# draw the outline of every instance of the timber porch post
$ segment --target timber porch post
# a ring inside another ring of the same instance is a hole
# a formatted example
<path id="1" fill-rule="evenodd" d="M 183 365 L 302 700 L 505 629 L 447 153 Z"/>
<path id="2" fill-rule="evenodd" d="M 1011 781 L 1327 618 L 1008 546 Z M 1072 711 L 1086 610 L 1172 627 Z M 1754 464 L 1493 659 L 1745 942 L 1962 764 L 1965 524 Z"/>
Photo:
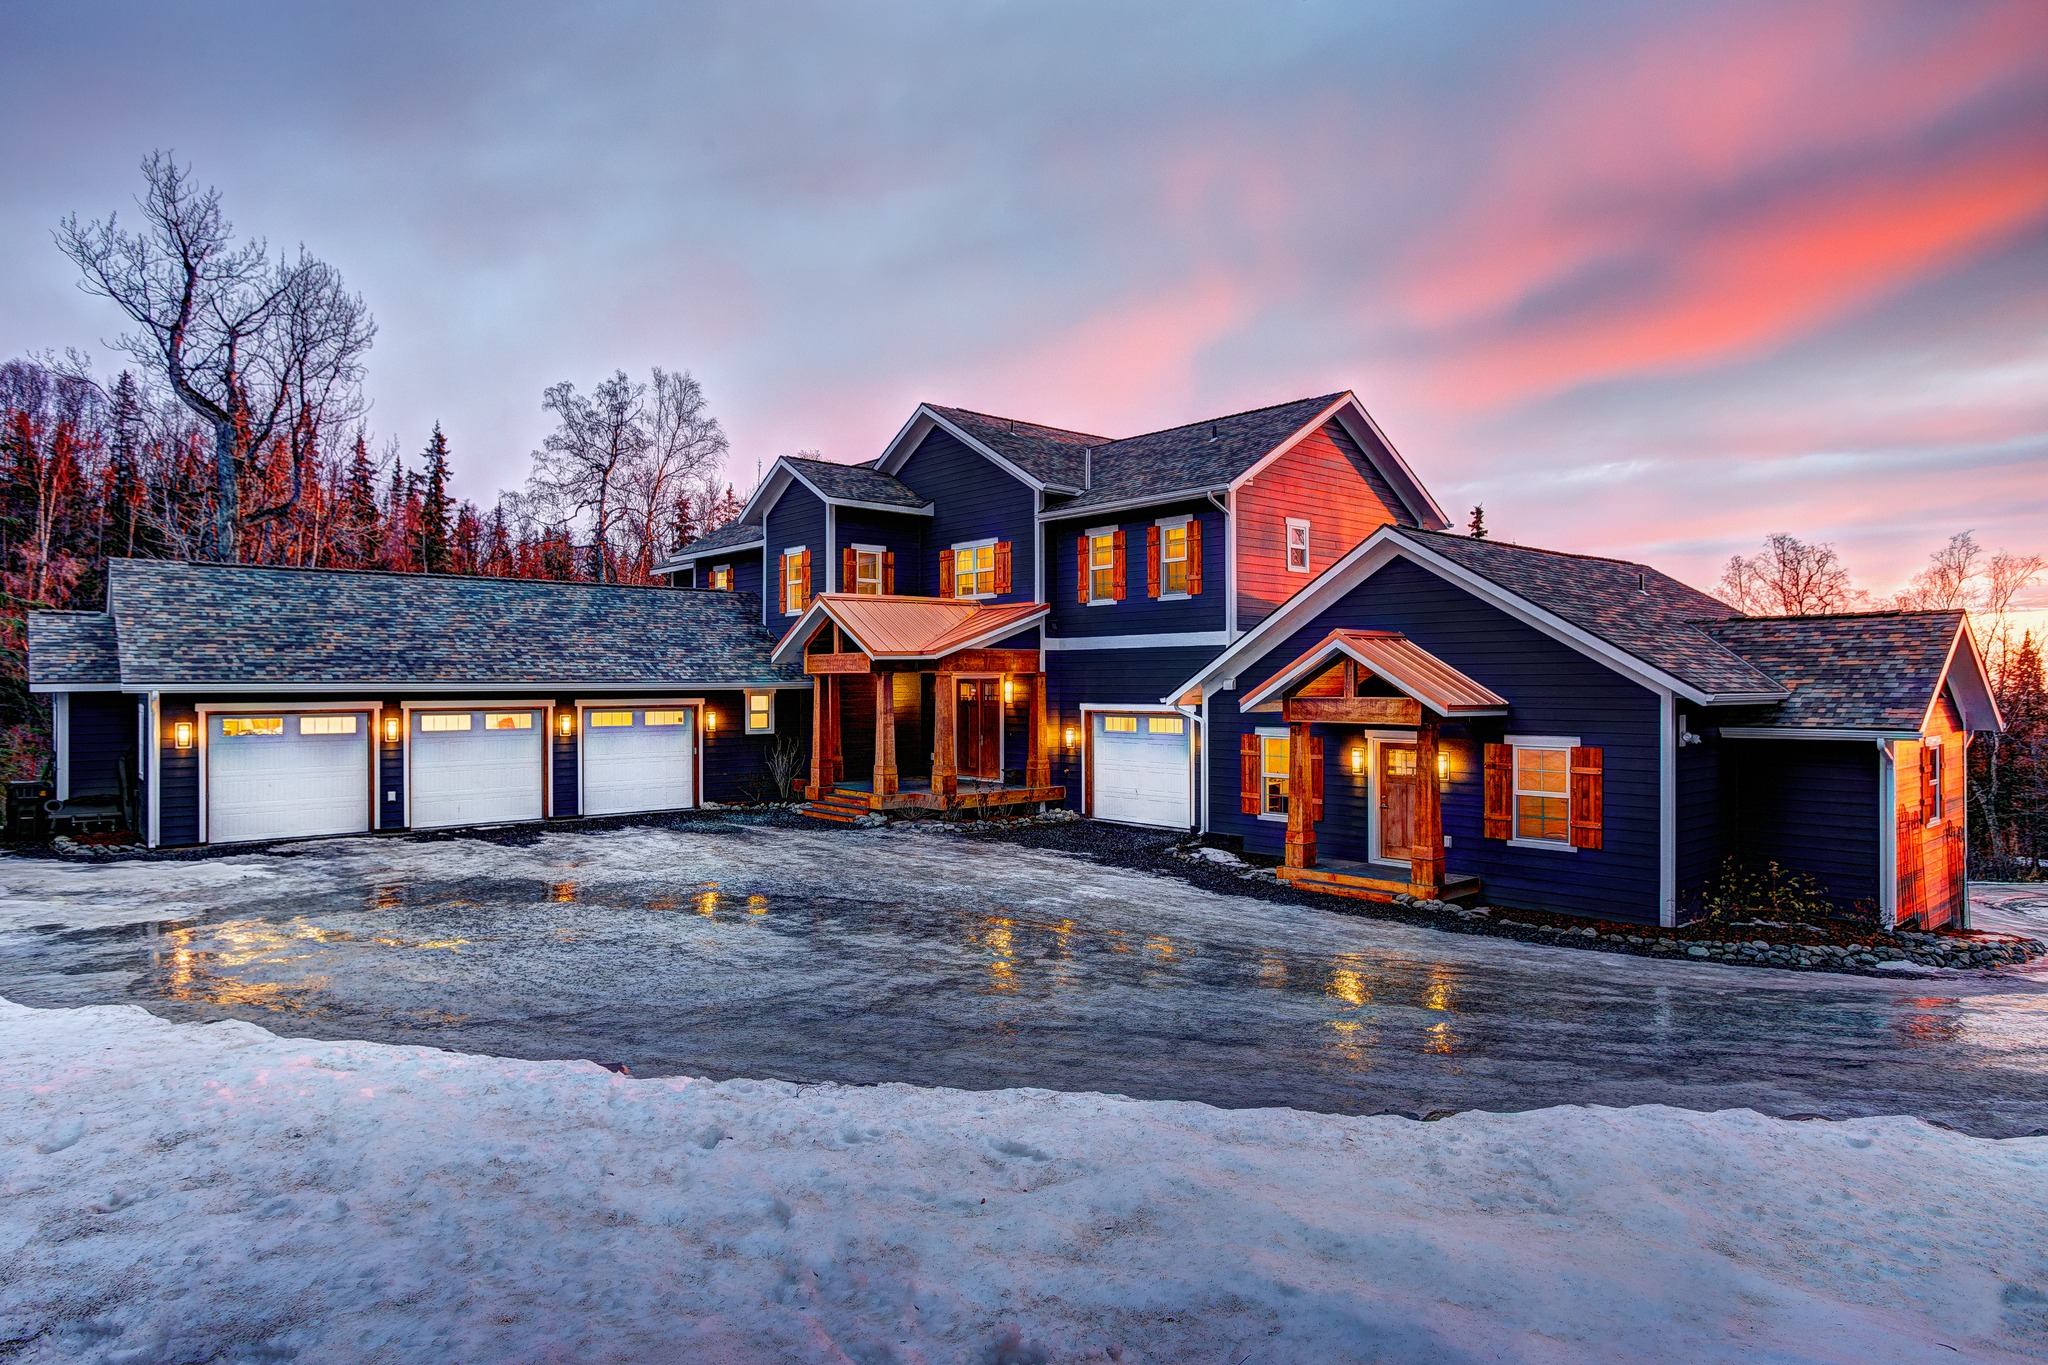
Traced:
<path id="1" fill-rule="evenodd" d="M 1026 787 L 1041 789 L 1050 786 L 1050 756 L 1046 733 L 1047 716 L 1046 673 L 1030 675 L 1030 685 L 1032 690 L 1027 751 Z"/>
<path id="2" fill-rule="evenodd" d="M 1416 771 L 1414 794 L 1410 895 L 1435 900 L 1440 897 L 1444 878 L 1443 834 L 1438 776 L 1438 723 L 1433 715 L 1425 715 L 1417 728 Z"/>
<path id="3" fill-rule="evenodd" d="M 935 674 L 935 690 L 934 745 L 931 768 L 931 788 L 934 795 L 948 801 L 957 795 L 956 752 L 957 677 L 947 671 Z"/>
<path id="4" fill-rule="evenodd" d="M 1295 722 L 1289 725 L 1289 765 L 1288 814 L 1284 864 L 1290 868 L 1312 868 L 1316 861 L 1316 839 L 1312 815 L 1313 794 L 1316 774 L 1313 767 L 1310 725 L 1305 722 Z"/>
<path id="5" fill-rule="evenodd" d="M 832 674 L 814 674 L 812 678 L 813 690 L 813 722 L 811 732 L 811 752 L 810 773 L 805 795 L 808 800 L 817 801 L 832 781 L 827 771 L 826 751 L 828 728 L 828 716 L 831 710 L 830 690 Z"/>
<path id="6" fill-rule="evenodd" d="M 896 733 L 893 697 L 893 674 L 878 669 L 874 675 L 875 689 L 875 731 L 873 785 L 873 794 L 878 799 L 898 792 L 898 772 L 896 754 Z"/>

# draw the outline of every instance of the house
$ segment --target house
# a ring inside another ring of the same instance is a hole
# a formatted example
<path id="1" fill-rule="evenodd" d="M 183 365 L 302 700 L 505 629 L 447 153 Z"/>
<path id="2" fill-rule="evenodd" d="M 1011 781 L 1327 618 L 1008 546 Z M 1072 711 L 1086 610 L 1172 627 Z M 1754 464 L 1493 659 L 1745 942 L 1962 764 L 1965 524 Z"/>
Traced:
<path id="1" fill-rule="evenodd" d="M 870 810 L 983 811 L 1060 802 L 1103 820 L 1205 833 L 1281 859 L 1289 882 L 1339 895 L 1451 897 L 1669 926 L 1699 906 L 1726 863 L 1804 873 L 1838 904 L 1929 927 L 1962 918 L 1967 739 L 2001 725 L 1968 624 L 1957 612 L 1751 620 L 1646 565 L 1460 537 L 1354 395 L 1338 392 L 1119 439 L 923 403 L 877 457 L 857 466 L 795 456 L 775 461 L 736 520 L 661 565 L 672 589 L 115 561 L 106 612 L 31 615 L 30 684 L 53 699 L 62 794 L 141 791 L 151 843 L 211 842 L 665 809 L 765 793 L 769 760 L 800 775 L 813 815 L 843 821 Z"/>
<path id="2" fill-rule="evenodd" d="M 1170 695 L 1198 711 L 1207 741 L 1205 829 L 1284 860 L 1284 879 L 1335 894 L 1449 896 L 1479 892 L 1501 904 L 1670 927 L 1701 901 L 1726 862 L 1804 872 L 1841 906 L 1875 911 L 1885 923 L 1937 927 L 1964 919 L 1965 749 L 1969 732 L 2001 728 L 1981 657 L 1962 612 L 1903 612 L 1754 620 L 1648 566 L 1386 525 L 1184 681 Z"/>

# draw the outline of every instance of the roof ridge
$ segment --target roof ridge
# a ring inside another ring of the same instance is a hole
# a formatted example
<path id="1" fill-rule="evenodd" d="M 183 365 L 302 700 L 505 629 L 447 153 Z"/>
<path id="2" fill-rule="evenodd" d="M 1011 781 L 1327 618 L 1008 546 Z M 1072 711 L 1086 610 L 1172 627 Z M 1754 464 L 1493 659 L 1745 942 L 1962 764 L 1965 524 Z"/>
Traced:
<path id="1" fill-rule="evenodd" d="M 1781 615 L 1751 615 L 1738 613 L 1715 624 L 1736 624 L 1781 621 L 1822 621 L 1850 619 L 1960 617 L 1969 615 L 1967 608 L 1953 607 L 1949 608 L 1880 608 L 1857 611 L 1822 613 L 1804 613 Z"/>
<path id="2" fill-rule="evenodd" d="M 472 582 L 496 582 L 575 589 L 621 589 L 659 591 L 676 591 L 665 584 L 649 584 L 530 578 L 505 575 L 463 574 L 353 567 L 226 563 L 180 559 L 151 559 L 132 556 L 111 556 L 108 564 L 129 564 L 207 570 L 230 570 L 296 574 L 347 575 L 415 581 Z"/>
<path id="3" fill-rule="evenodd" d="M 1293 399 L 1229 413 L 1195 420 L 1114 439 L 1110 444 L 1119 444 L 1232 421 L 1310 403 L 1326 405 L 1354 391 L 1348 389 L 1319 396 Z"/>
<path id="4" fill-rule="evenodd" d="M 1594 562 L 1616 564 L 1639 570 L 1646 570 L 1689 588 L 1692 586 L 1647 562 L 1593 554 L 1560 550 L 1490 538 L 1475 538 L 1468 535 L 1450 531 L 1433 531 L 1418 527 L 1395 526 L 1401 532 L 1555 557 Z M 1705 591 L 1694 587 L 1692 591 Z"/>
<path id="5" fill-rule="evenodd" d="M 966 408 L 927 402 L 922 405 L 939 412 L 956 413 L 1014 426 L 1019 426 L 1071 436 L 1078 436 L 1097 443 L 1111 443 L 1120 438 L 1112 438 L 1068 428 L 1061 428 L 1048 424 L 1013 418 Z"/>

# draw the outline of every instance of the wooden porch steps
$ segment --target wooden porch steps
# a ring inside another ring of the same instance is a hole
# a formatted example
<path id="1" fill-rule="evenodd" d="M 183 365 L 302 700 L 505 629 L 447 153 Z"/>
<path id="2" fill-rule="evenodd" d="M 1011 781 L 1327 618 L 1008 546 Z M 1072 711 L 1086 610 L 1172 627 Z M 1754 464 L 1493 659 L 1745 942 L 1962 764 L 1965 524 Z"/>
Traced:
<path id="1" fill-rule="evenodd" d="M 832 823 L 849 824 L 869 811 L 869 802 L 867 793 L 834 789 L 807 803 L 800 809 L 800 813 L 810 818 Z"/>
<path id="2" fill-rule="evenodd" d="M 1361 867 L 1339 867 L 1319 866 L 1292 868 L 1284 866 L 1275 870 L 1280 880 L 1305 890 L 1376 901 L 1390 901 L 1396 894 L 1425 895 L 1427 890 L 1405 880 L 1377 875 Z M 1470 874 L 1448 874 L 1436 897 L 1449 902 L 1477 897 L 1481 890 L 1481 878 Z"/>

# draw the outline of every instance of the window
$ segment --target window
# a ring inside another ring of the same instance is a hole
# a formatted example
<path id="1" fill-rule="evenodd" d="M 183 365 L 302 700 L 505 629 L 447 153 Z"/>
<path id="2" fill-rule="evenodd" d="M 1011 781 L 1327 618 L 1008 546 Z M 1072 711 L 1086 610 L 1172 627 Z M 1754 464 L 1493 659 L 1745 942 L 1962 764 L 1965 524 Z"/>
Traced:
<path id="1" fill-rule="evenodd" d="M 1929 823 L 1939 822 L 1945 815 L 1943 785 L 1943 742 L 1937 737 L 1930 737 L 1923 741 L 1922 756 L 1923 818 Z"/>
<path id="2" fill-rule="evenodd" d="M 1569 785 L 1570 781 L 1570 746 L 1544 747 L 1517 745 L 1513 748 L 1514 770 L 1514 836 L 1518 839 L 1565 845 L 1570 845 Z"/>
<path id="3" fill-rule="evenodd" d="M 1125 715 L 1112 715 L 1104 718 L 1104 731 L 1111 733 L 1137 733 L 1137 717 Z"/>
<path id="4" fill-rule="evenodd" d="M 643 724 L 649 727 L 670 727 L 688 724 L 688 711 L 683 709 L 664 709 L 662 710 L 648 710 L 643 713 Z"/>
<path id="5" fill-rule="evenodd" d="M 1181 735 L 1185 730 L 1184 718 L 1177 716 L 1153 716 L 1148 718 L 1147 728 L 1149 733 L 1155 734 Z"/>
<path id="6" fill-rule="evenodd" d="M 808 573 L 807 556 L 802 548 L 784 551 L 781 562 L 784 592 L 784 614 L 796 615 L 801 613 L 807 604 L 808 594 Z"/>
<path id="7" fill-rule="evenodd" d="M 472 715 L 465 713 L 438 713 L 422 714 L 420 718 L 420 730 L 425 733 L 469 731 L 472 727 Z"/>
<path id="8" fill-rule="evenodd" d="M 629 710 L 602 710 L 589 712 L 586 721 L 587 726 L 591 728 L 621 728 L 630 727 L 633 723 L 633 713 Z"/>
<path id="9" fill-rule="evenodd" d="M 1288 812 L 1289 798 L 1289 758 L 1290 740 L 1284 736 L 1261 735 L 1260 741 L 1261 812 L 1268 815 L 1284 815 Z"/>
<path id="10" fill-rule="evenodd" d="M 1288 518 L 1286 522 L 1286 540 L 1287 568 L 1289 572 L 1309 573 L 1311 568 L 1309 535 L 1310 525 L 1308 520 Z"/>
<path id="11" fill-rule="evenodd" d="M 959 597 L 992 596 L 996 594 L 996 547 L 993 541 L 978 545 L 954 547 L 954 596 Z"/>
<path id="12" fill-rule="evenodd" d="M 1188 524 L 1184 521 L 1177 524 L 1159 526 L 1159 537 L 1161 577 L 1160 587 L 1162 595 L 1187 595 L 1189 590 Z"/>
<path id="13" fill-rule="evenodd" d="M 713 567 L 709 572 L 708 587 L 715 590 L 728 591 L 733 590 L 733 570 L 730 564 Z"/>
<path id="14" fill-rule="evenodd" d="M 774 732 L 774 717 L 773 692 L 751 692 L 746 695 L 746 730 L 748 734 L 770 734 Z"/>
<path id="15" fill-rule="evenodd" d="M 354 735 L 357 731 L 358 716 L 352 715 L 312 715 L 299 717 L 299 734 L 304 735 Z"/>
<path id="16" fill-rule="evenodd" d="M 1115 598 L 1115 536 L 1113 530 L 1099 532 L 1091 532 L 1088 537 L 1089 574 L 1088 597 L 1089 602 L 1113 602 Z"/>
<path id="17" fill-rule="evenodd" d="M 494 731 L 525 730 L 533 728 L 533 712 L 519 711 L 517 712 L 486 712 L 484 719 L 484 729 Z"/>
<path id="18" fill-rule="evenodd" d="M 283 717 L 240 717 L 224 717 L 222 721 L 222 733 L 224 737 L 258 737 L 281 736 L 283 732 Z"/>
<path id="19" fill-rule="evenodd" d="M 883 595 L 883 577 L 884 550 L 879 547 L 865 546 L 854 546 L 854 580 L 846 589 L 860 595 Z"/>

